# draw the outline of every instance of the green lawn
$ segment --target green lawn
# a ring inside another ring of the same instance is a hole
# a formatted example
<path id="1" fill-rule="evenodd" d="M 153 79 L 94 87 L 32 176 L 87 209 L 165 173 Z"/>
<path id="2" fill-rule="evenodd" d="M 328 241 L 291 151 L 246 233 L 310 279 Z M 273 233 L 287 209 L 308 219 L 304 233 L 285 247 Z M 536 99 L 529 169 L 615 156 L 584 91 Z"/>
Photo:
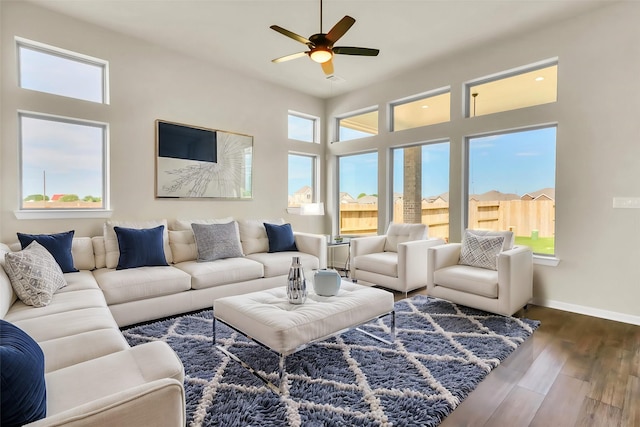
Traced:
<path id="1" fill-rule="evenodd" d="M 523 245 L 531 247 L 534 253 L 553 255 L 554 253 L 555 241 L 555 237 L 541 237 L 534 240 L 527 236 L 515 236 L 515 245 Z"/>

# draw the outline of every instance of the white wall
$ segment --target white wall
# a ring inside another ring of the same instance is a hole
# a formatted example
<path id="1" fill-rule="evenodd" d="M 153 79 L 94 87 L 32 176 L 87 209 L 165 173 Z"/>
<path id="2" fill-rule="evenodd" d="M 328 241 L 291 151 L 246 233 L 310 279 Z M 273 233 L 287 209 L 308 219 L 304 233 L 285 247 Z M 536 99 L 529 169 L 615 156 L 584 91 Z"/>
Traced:
<path id="1" fill-rule="evenodd" d="M 220 67 L 73 19 L 30 4 L 2 1 L 1 99 L 3 104 L 1 126 L 0 241 L 14 241 L 16 232 L 52 232 L 76 229 L 76 236 L 100 234 L 104 219 L 43 220 L 17 220 L 12 212 L 19 207 L 17 110 L 26 110 L 106 122 L 110 124 L 111 196 L 114 219 L 189 218 L 233 216 L 239 218 L 261 218 L 284 217 L 299 231 L 324 232 L 323 217 L 301 217 L 287 214 L 287 151 L 307 149 L 320 156 L 324 150 L 320 144 L 306 144 L 302 147 L 287 138 L 287 113 L 290 109 L 318 116 L 323 116 L 324 104 L 322 100 L 264 82 L 248 78 Z M 160 119 L 250 135 L 254 136 L 253 201 L 197 200 L 193 201 L 154 199 L 155 159 L 155 119 Z M 110 105 L 101 105 L 17 88 L 17 72 L 14 36 L 22 37 L 107 60 L 110 65 Z"/>
<path id="2" fill-rule="evenodd" d="M 383 232 L 389 218 L 389 185 L 386 172 L 390 160 L 389 147 L 444 138 L 451 140 L 450 180 L 451 240 L 459 242 L 463 225 L 464 137 L 484 132 L 557 122 L 556 233 L 556 252 L 561 261 L 557 267 L 535 265 L 534 292 L 536 303 L 640 324 L 640 252 L 637 241 L 640 237 L 640 210 L 612 209 L 613 196 L 640 196 L 640 90 L 640 26 L 640 2 L 626 2 L 605 7 L 598 10 L 525 35 L 456 54 L 363 90 L 353 92 L 328 101 L 327 118 L 374 105 L 380 105 L 379 136 L 329 145 L 330 186 L 334 186 L 335 156 L 376 148 L 379 153 L 380 176 L 378 193 L 382 215 L 380 228 Z M 558 102 L 505 113 L 467 119 L 463 118 L 463 85 L 467 81 L 554 57 L 559 57 Z M 393 133 L 388 132 L 386 107 L 389 101 L 451 85 L 451 122 L 422 128 Z M 328 123 L 328 133 L 334 132 L 332 123 Z M 335 198 L 327 202 L 335 207 Z"/>

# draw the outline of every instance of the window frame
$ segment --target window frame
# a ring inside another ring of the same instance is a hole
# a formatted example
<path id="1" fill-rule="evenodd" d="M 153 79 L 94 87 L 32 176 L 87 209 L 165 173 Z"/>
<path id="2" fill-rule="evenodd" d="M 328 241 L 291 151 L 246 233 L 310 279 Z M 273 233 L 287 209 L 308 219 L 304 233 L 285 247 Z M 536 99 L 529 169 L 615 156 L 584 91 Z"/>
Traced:
<path id="1" fill-rule="evenodd" d="M 291 110 L 289 110 L 287 116 L 287 136 L 289 140 L 302 142 L 307 143 L 311 143 L 320 144 L 320 119 L 319 117 Z M 289 116 L 293 116 L 302 119 L 311 120 L 313 124 L 313 132 L 312 141 L 308 141 L 299 139 L 291 138 L 289 134 Z"/>
<path id="2" fill-rule="evenodd" d="M 451 116 L 450 112 L 451 106 L 451 102 L 449 102 L 449 121 L 421 125 L 415 127 L 403 129 L 396 131 L 395 128 L 395 107 L 401 106 L 407 104 L 422 100 L 425 100 L 437 96 L 443 95 L 447 93 L 451 96 L 451 87 L 449 86 L 440 88 L 402 98 L 389 102 L 388 107 L 388 128 L 390 132 L 398 132 L 404 130 L 408 130 L 443 123 L 447 123 L 451 121 Z"/>
<path id="3" fill-rule="evenodd" d="M 334 142 L 344 142 L 363 139 L 373 137 L 379 135 L 380 130 L 379 121 L 379 104 L 374 106 L 368 107 L 343 114 L 334 117 Z M 340 121 L 350 118 L 366 114 L 376 112 L 378 113 L 378 121 L 376 124 L 376 134 L 363 136 L 356 138 L 346 139 L 344 140 L 340 139 Z"/>
<path id="4" fill-rule="evenodd" d="M 54 46 L 39 42 L 16 36 L 15 40 L 17 64 L 18 71 L 17 75 L 18 81 L 18 87 L 27 90 L 31 90 L 56 96 L 60 96 L 72 99 L 106 105 L 110 104 L 109 93 L 109 62 L 105 60 Z M 21 48 L 30 50 L 79 63 L 98 67 L 102 69 L 102 82 L 101 86 L 102 98 L 101 102 L 71 96 L 48 92 L 36 89 L 26 88 L 22 86 L 21 75 L 22 62 L 21 57 Z"/>
<path id="5" fill-rule="evenodd" d="M 556 128 L 556 139 L 555 143 L 556 155 L 554 168 L 556 172 L 554 175 L 554 186 L 557 186 L 557 131 L 559 126 L 558 122 L 545 123 L 527 126 L 490 131 L 464 136 L 463 189 L 463 209 L 462 234 L 464 234 L 464 230 L 468 228 L 469 220 L 469 187 L 471 178 L 470 167 L 470 144 L 472 139 L 509 134 L 539 130 L 552 128 Z M 556 266 L 559 261 L 555 243 L 554 244 L 554 254 L 548 254 L 532 252 L 536 263 L 552 266 Z M 555 226 L 556 218 L 554 215 L 554 239 L 556 235 L 556 228 Z"/>
<path id="6" fill-rule="evenodd" d="M 553 66 L 558 66 L 559 61 L 559 57 L 552 58 L 503 71 L 479 78 L 465 82 L 463 86 L 464 99 L 463 112 L 465 118 L 479 117 L 484 115 L 504 113 L 523 108 L 527 108 L 542 104 L 535 104 L 515 109 L 501 111 L 485 114 L 479 116 L 471 115 L 472 105 L 472 87 L 509 78 L 523 74 L 539 70 Z M 556 100 L 557 98 L 557 85 L 556 87 Z"/>
<path id="7" fill-rule="evenodd" d="M 18 208 L 14 213 L 17 219 L 46 219 L 69 218 L 102 218 L 109 217 L 112 212 L 110 206 L 110 175 L 109 152 L 109 123 L 69 117 L 29 111 L 19 110 L 17 114 L 18 122 L 18 181 Z M 23 204 L 24 196 L 23 179 L 23 149 L 22 118 L 30 118 L 84 126 L 90 126 L 102 129 L 101 155 L 102 159 L 102 208 L 74 208 L 58 209 L 42 208 L 24 209 Z"/>
<path id="8" fill-rule="evenodd" d="M 292 151 L 287 152 L 287 174 L 289 171 L 289 160 L 290 156 L 308 157 L 312 160 L 312 186 L 311 184 L 312 192 L 312 200 L 308 203 L 317 203 L 320 201 L 319 192 L 320 188 L 319 187 L 320 178 L 319 180 L 319 155 L 307 153 Z M 299 213 L 300 206 L 289 206 L 287 201 L 287 210 L 291 213 Z M 289 183 L 289 178 L 287 175 L 287 188 Z"/>

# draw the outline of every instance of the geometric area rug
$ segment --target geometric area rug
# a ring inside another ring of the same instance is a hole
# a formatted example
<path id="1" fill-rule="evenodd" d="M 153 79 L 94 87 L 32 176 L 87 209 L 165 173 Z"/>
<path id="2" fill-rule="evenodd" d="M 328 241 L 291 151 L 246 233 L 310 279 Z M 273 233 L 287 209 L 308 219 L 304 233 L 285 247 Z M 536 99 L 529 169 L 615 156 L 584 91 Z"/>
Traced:
<path id="1" fill-rule="evenodd" d="M 259 379 L 212 345 L 212 310 L 207 310 L 123 329 L 123 333 L 130 345 L 159 340 L 167 342 L 182 360 L 185 370 L 187 426 L 436 426 L 503 360 L 531 335 L 539 325 L 537 321 L 495 315 L 422 295 L 396 302 L 396 342 L 389 346 L 354 330 L 312 345 L 286 358 L 285 389 L 281 396 L 275 394 Z M 222 323 L 217 323 L 217 344 L 229 349 L 278 385 L 278 356 L 245 338 Z M 390 315 L 361 327 L 384 337 L 390 330 Z"/>

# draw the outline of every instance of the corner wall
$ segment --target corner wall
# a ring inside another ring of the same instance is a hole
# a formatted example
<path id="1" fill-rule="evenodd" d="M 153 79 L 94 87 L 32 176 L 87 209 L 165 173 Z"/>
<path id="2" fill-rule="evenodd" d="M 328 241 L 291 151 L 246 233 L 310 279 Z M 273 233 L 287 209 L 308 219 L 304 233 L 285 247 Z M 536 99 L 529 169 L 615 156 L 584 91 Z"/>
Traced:
<path id="1" fill-rule="evenodd" d="M 375 85 L 327 101 L 327 118 L 379 104 L 379 136 L 328 145 L 329 186 L 334 186 L 336 156 L 377 149 L 379 154 L 379 185 L 380 233 L 390 219 L 391 187 L 388 181 L 391 147 L 446 138 L 450 139 L 450 233 L 452 241 L 460 241 L 464 223 L 465 137 L 482 133 L 557 122 L 556 211 L 556 253 L 560 260 L 558 267 L 534 265 L 534 301 L 539 304 L 632 323 L 640 324 L 640 265 L 637 241 L 640 236 L 640 209 L 612 209 L 613 196 L 640 197 L 640 142 L 640 97 L 638 93 L 640 70 L 640 2 L 623 2 L 608 5 L 589 13 L 529 33 L 458 53 Z M 556 103 L 474 118 L 463 118 L 463 90 L 464 82 L 555 57 L 559 58 L 558 99 Z M 408 96 L 451 85 L 451 122 L 398 132 L 388 132 L 388 102 Z M 333 123 L 327 123 L 327 135 L 333 134 Z M 335 209 L 336 200 L 329 199 L 328 206 Z"/>

